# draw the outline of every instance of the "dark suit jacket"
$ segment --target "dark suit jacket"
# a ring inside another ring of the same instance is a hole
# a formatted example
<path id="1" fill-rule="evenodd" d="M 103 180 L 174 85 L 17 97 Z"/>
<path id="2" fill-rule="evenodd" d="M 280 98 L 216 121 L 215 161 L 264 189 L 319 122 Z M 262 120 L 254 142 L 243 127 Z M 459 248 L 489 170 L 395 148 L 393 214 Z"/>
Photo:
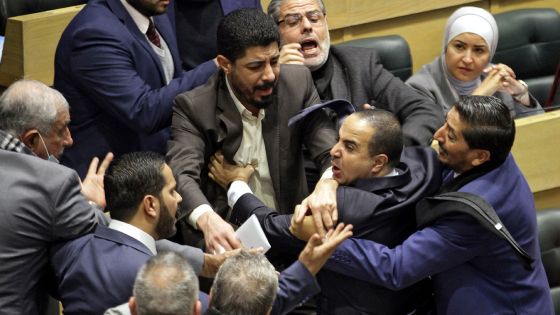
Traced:
<path id="1" fill-rule="evenodd" d="M 354 224 L 354 237 L 377 241 L 390 247 L 399 244 L 415 231 L 415 204 L 424 197 L 435 193 L 440 185 L 440 173 L 435 151 L 429 147 L 406 147 L 404 151 L 398 169 L 403 172 L 396 176 L 365 179 L 359 180 L 348 186 L 340 186 L 337 191 L 337 206 L 339 213 L 339 222 Z M 322 314 L 406 314 L 412 310 L 426 298 L 423 294 L 430 294 L 430 289 L 426 290 L 426 282 L 400 291 L 394 291 L 375 285 L 348 277 L 323 269 L 318 276 L 322 291 L 319 306 Z M 257 216 L 274 251 L 279 251 L 291 255 L 301 250 L 306 243 L 297 240 L 288 230 L 291 216 L 281 215 L 266 207 L 253 194 L 245 194 L 235 204 L 232 219 L 233 223 L 240 224 L 252 214 Z"/>
<path id="2" fill-rule="evenodd" d="M 520 246 L 534 259 L 533 268 L 526 268 L 508 242 L 496 235 L 467 213 L 451 213 L 441 217 L 413 234 L 400 245 L 392 248 L 368 240 L 350 239 L 341 244 L 327 263 L 325 268 L 378 285 L 397 290 L 428 276 L 433 280 L 437 314 L 469 315 L 474 314 L 539 314 L 548 315 L 554 313 L 546 275 L 540 258 L 534 202 L 530 188 L 514 160 L 511 154 L 502 165 L 469 182 L 457 190 L 480 197 L 493 207 L 498 217 Z M 460 175 L 455 181 L 462 180 Z M 454 178 L 451 171 L 449 177 Z"/>
<path id="3" fill-rule="evenodd" d="M 80 192 L 79 178 L 73 170 L 29 154 L 12 152 L 0 149 L 0 303 L 0 313 L 10 315 L 27 314 L 31 315 L 44 314 L 46 309 L 48 281 L 46 276 L 49 270 L 48 263 L 50 246 L 54 243 L 78 237 L 93 230 L 97 222 L 95 212 Z"/>
<path id="4" fill-rule="evenodd" d="M 405 145 L 428 145 L 431 141 L 433 133 L 443 124 L 443 115 L 438 105 L 428 98 L 420 94 L 405 84 L 399 79 L 383 68 L 375 51 L 367 48 L 343 46 L 332 46 L 330 50 L 330 57 L 333 63 L 333 76 L 330 86 L 333 98 L 350 100 L 357 107 L 367 103 L 385 109 L 395 114 L 401 122 L 405 141 Z"/>
<path id="5" fill-rule="evenodd" d="M 126 302 L 132 295 L 132 290 L 136 274 L 144 263 L 153 255 L 147 247 L 137 240 L 121 232 L 100 225 L 96 228 L 95 233 L 89 234 L 70 242 L 60 244 L 53 249 L 51 259 L 57 283 L 57 291 L 64 308 L 64 313 L 70 315 L 86 314 L 97 315 L 102 314 L 106 309 Z"/>
<path id="6" fill-rule="evenodd" d="M 223 217 L 228 209 L 226 191 L 209 179 L 207 166 L 210 158 L 216 151 L 221 150 L 227 160 L 231 162 L 241 143 L 242 129 L 241 116 L 229 94 L 223 74 L 219 73 L 212 77 L 207 84 L 191 91 L 180 95 L 176 98 L 172 126 L 172 137 L 169 143 L 167 158 L 177 181 L 177 190 L 182 195 L 181 216 L 190 214 L 193 209 L 202 204 L 209 204 Z M 317 111 L 305 120 L 287 128 L 288 119 L 304 108 L 319 102 L 309 71 L 304 66 L 292 65 L 282 65 L 272 105 L 267 108 L 262 128 L 263 135 L 271 177 L 280 212 L 288 213 L 292 212 L 296 204 L 308 195 L 303 166 L 302 144 L 306 145 L 314 162 L 323 170 L 329 165 L 329 150 L 336 141 L 336 133 L 331 122 L 324 111 Z"/>
<path id="7" fill-rule="evenodd" d="M 172 10 L 167 10 L 176 31 L 177 41 L 182 62 L 185 69 L 191 69 L 199 64 L 193 61 L 202 62 L 216 57 L 217 53 L 217 42 L 216 38 L 217 28 L 223 17 L 235 10 L 242 8 L 253 8 L 262 9 L 260 0 L 207 0 L 203 1 L 197 0 L 179 0 L 179 2 L 170 2 L 174 6 Z M 202 9 L 196 9 L 193 12 L 193 6 L 203 5 Z M 220 8 L 222 11 L 212 11 L 216 8 Z M 212 2 L 218 2 L 214 5 L 207 6 Z M 191 24 L 191 29 L 186 25 Z M 194 55 L 193 59 L 193 49 L 195 49 Z M 191 34 L 185 34 L 190 31 Z"/>
<path id="8" fill-rule="evenodd" d="M 189 72 L 182 71 L 174 31 L 166 14 L 153 17 L 156 28 L 168 45 L 174 62 L 175 72 L 171 81 L 166 85 L 163 70 L 160 62 L 145 36 L 140 31 L 120 1 L 108 0 L 90 0 L 70 23 L 62 35 L 56 51 L 54 87 L 64 95 L 69 103 L 72 120 L 69 126 L 74 140 L 74 145 L 66 150 L 62 158 L 62 163 L 77 170 L 83 177 L 93 156 L 103 157 L 109 150 L 118 155 L 133 151 L 148 150 L 164 153 L 169 134 L 173 99 L 178 94 L 206 82 L 209 76 L 216 71 L 216 67 L 212 61 L 203 64 Z"/>

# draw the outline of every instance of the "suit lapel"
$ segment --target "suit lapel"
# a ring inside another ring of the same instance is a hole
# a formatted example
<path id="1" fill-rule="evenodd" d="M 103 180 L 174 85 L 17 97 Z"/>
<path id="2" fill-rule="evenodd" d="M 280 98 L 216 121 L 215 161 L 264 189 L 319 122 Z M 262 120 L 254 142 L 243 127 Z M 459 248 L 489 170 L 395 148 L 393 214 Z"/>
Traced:
<path id="1" fill-rule="evenodd" d="M 177 45 L 176 41 L 175 32 L 172 28 L 168 15 L 162 14 L 163 15 L 154 16 L 154 23 L 158 31 L 165 41 L 171 54 L 174 66 L 174 71 L 173 78 L 178 77 L 181 72 L 182 68 L 180 62 L 180 58 L 178 50 L 176 49 Z M 163 74 L 163 70 L 161 73 Z M 157 63 L 160 64 L 160 62 Z"/>
<path id="2" fill-rule="evenodd" d="M 163 69 L 160 61 L 158 57 L 149 43 L 144 34 L 140 31 L 138 27 L 132 18 L 128 13 L 120 1 L 110 0 L 106 0 L 107 4 L 117 17 L 124 23 L 128 30 L 145 50 L 147 51 L 158 70 L 159 76 L 162 84 L 165 84 L 165 77 Z M 154 23 L 159 32 L 159 27 L 161 23 L 157 23 L 154 17 Z M 159 16 L 157 20 L 161 20 L 163 18 Z M 166 42 L 170 34 L 166 34 L 167 35 Z M 167 46 L 170 46 L 169 42 Z"/>
<path id="3" fill-rule="evenodd" d="M 280 165 L 284 160 L 282 156 L 283 149 L 280 145 L 280 131 L 279 116 L 281 111 L 278 99 L 278 93 L 275 92 L 272 104 L 266 109 L 266 113 L 262 123 L 262 135 L 264 140 L 269 170 L 278 205 L 281 206 L 283 200 L 280 187 L 281 187 Z"/>
<path id="4" fill-rule="evenodd" d="M 146 255 L 153 256 L 153 253 L 141 242 L 119 231 L 117 231 L 101 225 L 98 225 L 95 232 L 96 237 L 108 240 L 112 242 L 128 246 L 134 248 L 139 251 L 145 253 Z"/>
<path id="5" fill-rule="evenodd" d="M 222 142 L 221 150 L 228 161 L 232 162 L 235 154 L 239 148 L 242 138 L 242 128 L 241 117 L 230 95 L 225 82 L 224 74 L 220 73 L 217 84 L 218 95 L 217 104 L 217 141 L 218 143 Z"/>
<path id="6" fill-rule="evenodd" d="M 336 57 L 333 53 L 332 48 L 330 52 L 333 64 L 333 76 L 331 80 L 331 85 L 330 83 L 333 99 L 340 99 L 351 100 L 349 93 L 350 87 L 346 75 L 345 70 Z"/>

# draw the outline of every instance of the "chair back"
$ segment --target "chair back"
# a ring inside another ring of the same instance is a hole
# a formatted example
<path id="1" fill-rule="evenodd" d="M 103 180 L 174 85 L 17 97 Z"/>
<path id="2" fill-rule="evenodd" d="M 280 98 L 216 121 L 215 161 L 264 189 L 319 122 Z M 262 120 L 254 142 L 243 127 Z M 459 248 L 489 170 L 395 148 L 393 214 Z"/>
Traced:
<path id="1" fill-rule="evenodd" d="M 544 106 L 554 79 L 554 74 L 560 59 L 560 16 L 556 10 L 549 8 L 536 8 L 534 9 L 521 9 L 500 13 L 494 15 L 499 31 L 499 41 L 492 63 L 503 63 L 511 67 L 515 72 L 518 79 L 522 79 L 528 84 L 530 92 Z"/>
<path id="2" fill-rule="evenodd" d="M 551 291 L 551 294 L 555 311 L 555 314 L 560 314 L 560 209 L 548 209 L 546 210 L 541 210 L 537 212 L 537 220 L 539 240 L 542 260 L 544 266 Z"/>
<path id="3" fill-rule="evenodd" d="M 389 35 L 387 36 L 373 37 L 351 40 L 338 44 L 342 46 L 347 46 L 371 48 L 375 50 L 379 56 L 381 62 L 385 69 L 386 69 L 398 77 L 404 82 L 412 75 L 412 60 L 408 43 L 404 38 L 398 35 Z"/>

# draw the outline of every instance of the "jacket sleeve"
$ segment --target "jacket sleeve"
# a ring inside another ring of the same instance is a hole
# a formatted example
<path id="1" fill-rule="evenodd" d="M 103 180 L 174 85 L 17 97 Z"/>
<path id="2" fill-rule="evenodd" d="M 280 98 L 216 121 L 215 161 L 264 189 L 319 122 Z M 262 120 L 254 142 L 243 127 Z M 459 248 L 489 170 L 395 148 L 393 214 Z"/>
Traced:
<path id="1" fill-rule="evenodd" d="M 157 240 L 156 243 L 156 248 L 158 252 L 165 251 L 172 251 L 177 253 L 187 260 L 197 275 L 202 271 L 204 260 L 204 254 L 201 249 L 185 245 L 181 245 L 168 240 Z"/>
<path id="2" fill-rule="evenodd" d="M 78 175 L 72 171 L 65 171 L 51 177 L 53 181 L 51 186 L 57 189 L 51 192 L 52 200 L 50 207 L 53 212 L 52 221 L 50 225 L 52 241 L 60 241 L 73 239 L 90 232 L 93 231 L 98 221 L 96 210 L 89 204 L 81 193 L 80 188 L 81 188 Z"/>
<path id="3" fill-rule="evenodd" d="M 403 289 L 423 279 L 462 264 L 485 251 L 485 246 L 488 240 L 492 235 L 481 226 L 471 217 L 464 214 L 445 216 L 445 218 L 437 220 L 433 225 L 416 232 L 412 235 L 401 245 L 394 248 L 390 248 L 372 241 L 360 239 L 350 239 L 343 242 L 336 250 L 325 266 L 327 269 L 358 279 L 395 290 Z"/>
<path id="4" fill-rule="evenodd" d="M 286 314 L 304 303 L 310 298 L 320 292 L 320 288 L 314 276 L 298 261 L 297 261 L 287 268 L 280 274 L 277 293 L 271 311 L 271 315 L 275 315 Z"/>
<path id="5" fill-rule="evenodd" d="M 180 216 L 186 215 L 189 216 L 193 209 L 203 204 L 210 204 L 207 198 L 201 188 L 201 172 L 206 169 L 206 158 L 207 145 L 205 136 L 203 134 L 191 119 L 192 115 L 187 112 L 192 101 L 187 94 L 181 94 L 176 98 L 171 129 L 172 136 L 168 143 L 168 151 L 166 157 L 168 163 L 174 173 L 175 178 L 177 182 L 177 190 L 183 198 Z"/>

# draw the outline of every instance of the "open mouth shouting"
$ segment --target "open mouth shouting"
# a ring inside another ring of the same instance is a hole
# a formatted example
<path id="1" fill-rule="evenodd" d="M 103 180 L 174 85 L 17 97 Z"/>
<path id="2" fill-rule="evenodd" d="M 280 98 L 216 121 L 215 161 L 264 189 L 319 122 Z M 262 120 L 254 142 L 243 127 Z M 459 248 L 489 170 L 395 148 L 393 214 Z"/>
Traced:
<path id="1" fill-rule="evenodd" d="M 315 39 L 311 38 L 306 38 L 300 42 L 301 47 L 301 51 L 305 58 L 306 57 L 313 57 L 319 54 L 319 47 L 318 43 Z"/>

